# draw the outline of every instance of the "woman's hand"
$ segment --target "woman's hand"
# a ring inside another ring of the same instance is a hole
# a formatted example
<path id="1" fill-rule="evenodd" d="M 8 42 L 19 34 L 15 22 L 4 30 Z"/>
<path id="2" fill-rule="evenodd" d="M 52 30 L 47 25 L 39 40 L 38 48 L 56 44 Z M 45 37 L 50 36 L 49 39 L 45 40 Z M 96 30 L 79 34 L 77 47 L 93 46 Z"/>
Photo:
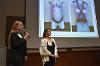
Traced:
<path id="1" fill-rule="evenodd" d="M 26 40 L 30 38 L 30 34 L 27 32 L 26 31 L 24 38 L 25 40 L 26 38 Z"/>
<path id="2" fill-rule="evenodd" d="M 51 54 L 51 57 L 55 57 L 55 55 Z"/>
<path id="3" fill-rule="evenodd" d="M 52 57 L 56 58 L 60 57 L 57 55 L 53 55 L 51 54 Z"/>
<path id="4" fill-rule="evenodd" d="M 28 57 L 26 55 L 25 57 L 25 61 L 28 61 Z"/>
<path id="5" fill-rule="evenodd" d="M 54 58 L 58 58 L 60 56 L 57 55 L 53 55 L 56 57 Z"/>

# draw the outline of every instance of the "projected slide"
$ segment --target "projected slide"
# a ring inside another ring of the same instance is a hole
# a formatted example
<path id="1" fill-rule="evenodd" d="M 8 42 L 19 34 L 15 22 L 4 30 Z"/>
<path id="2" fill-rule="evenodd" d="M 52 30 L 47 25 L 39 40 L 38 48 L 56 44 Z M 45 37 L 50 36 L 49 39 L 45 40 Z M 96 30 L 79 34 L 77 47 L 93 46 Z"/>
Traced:
<path id="1" fill-rule="evenodd" d="M 52 35 L 50 36 L 55 37 L 99 37 L 98 34 L 97 24 L 95 11 L 94 0 L 39 0 L 39 37 L 42 37 L 44 29 L 47 28 L 51 28 L 52 32 Z"/>

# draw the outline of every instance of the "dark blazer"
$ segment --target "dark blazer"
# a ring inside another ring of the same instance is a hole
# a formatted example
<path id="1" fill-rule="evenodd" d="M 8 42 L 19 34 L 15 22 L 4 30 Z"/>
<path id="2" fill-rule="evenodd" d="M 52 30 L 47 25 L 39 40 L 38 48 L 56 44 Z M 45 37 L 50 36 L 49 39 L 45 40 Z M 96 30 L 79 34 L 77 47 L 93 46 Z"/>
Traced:
<path id="1" fill-rule="evenodd" d="M 10 37 L 10 41 L 12 53 L 18 53 L 22 55 L 26 56 L 26 52 L 27 50 L 26 45 L 26 41 L 23 37 L 21 33 L 17 32 L 12 32 L 14 33 L 11 33 Z"/>

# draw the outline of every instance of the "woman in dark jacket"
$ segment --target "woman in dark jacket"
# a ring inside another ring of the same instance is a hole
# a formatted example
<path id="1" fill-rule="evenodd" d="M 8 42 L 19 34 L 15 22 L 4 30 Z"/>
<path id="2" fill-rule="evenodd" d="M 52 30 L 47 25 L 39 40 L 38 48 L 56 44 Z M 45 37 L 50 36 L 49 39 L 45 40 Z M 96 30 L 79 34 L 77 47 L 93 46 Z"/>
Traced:
<path id="1" fill-rule="evenodd" d="M 24 30 L 24 27 L 22 22 L 20 21 L 15 21 L 12 26 L 11 31 L 9 36 L 9 40 L 11 49 L 11 65 L 16 66 L 24 66 L 24 62 L 27 58 L 26 51 L 27 51 L 26 44 L 27 42 L 26 41 L 29 37 L 29 33 L 24 31 L 25 33 L 24 37 L 21 32 Z"/>

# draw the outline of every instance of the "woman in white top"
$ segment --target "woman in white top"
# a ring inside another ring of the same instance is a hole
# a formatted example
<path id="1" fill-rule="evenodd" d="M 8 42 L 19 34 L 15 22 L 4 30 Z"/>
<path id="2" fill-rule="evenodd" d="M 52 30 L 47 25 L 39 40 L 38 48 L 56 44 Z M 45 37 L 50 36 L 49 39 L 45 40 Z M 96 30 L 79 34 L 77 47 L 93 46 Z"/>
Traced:
<path id="1" fill-rule="evenodd" d="M 40 52 L 41 58 L 42 56 L 43 66 L 54 66 L 56 58 L 58 57 L 57 48 L 57 46 L 54 39 L 50 37 L 51 33 L 51 30 L 48 28 L 44 30 L 43 37 L 41 40 Z"/>

